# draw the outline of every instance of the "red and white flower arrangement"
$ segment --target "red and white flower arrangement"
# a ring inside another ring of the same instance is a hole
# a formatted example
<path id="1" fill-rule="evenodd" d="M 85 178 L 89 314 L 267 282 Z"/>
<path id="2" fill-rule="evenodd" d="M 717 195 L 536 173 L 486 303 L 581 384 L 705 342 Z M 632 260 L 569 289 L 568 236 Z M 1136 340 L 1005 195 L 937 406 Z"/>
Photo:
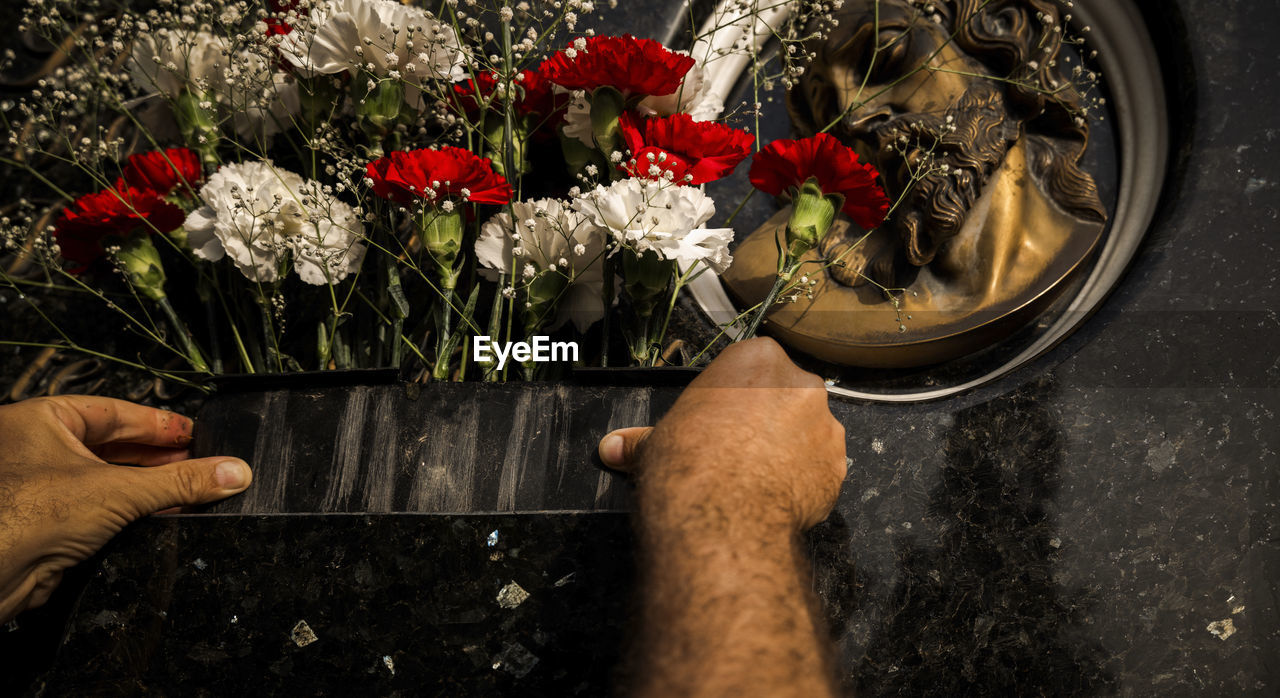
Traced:
<path id="1" fill-rule="evenodd" d="M 102 287 L 122 284 L 136 300 L 107 303 L 160 351 L 181 358 L 187 371 L 164 370 L 166 377 L 197 382 L 209 374 L 404 365 L 421 378 L 503 380 L 508 372 L 468 360 L 467 339 L 483 334 L 514 342 L 545 331 L 589 337 L 600 353 L 589 362 L 606 365 L 611 347 L 625 346 L 634 365 L 659 363 L 676 299 L 697 275 L 722 273 L 732 261 L 733 228 L 712 222 L 719 207 L 703 186 L 732 176 L 749 159 L 751 184 L 794 203 L 780 285 L 841 211 L 866 229 L 881 223 L 889 206 L 873 171 L 831 136 L 758 144 L 751 118 L 722 118 L 725 87 L 715 65 L 753 47 L 704 35 L 688 53 L 634 35 L 596 35 L 577 26 L 596 7 L 591 0 L 481 8 L 447 1 L 432 10 L 392 0 L 296 0 L 270 3 L 204 3 L 184 8 L 165 2 L 148 15 L 125 12 L 87 28 L 29 11 L 24 24 L 58 45 L 96 48 L 92 60 L 77 47 L 67 56 L 76 67 L 43 84 L 19 109 L 30 121 L 10 138 L 14 162 L 53 184 L 29 163 L 48 155 L 70 164 L 88 186 L 66 204 L 42 248 L 47 271 L 102 300 Z M 723 26 L 737 38 L 759 17 L 749 12 Z M 58 126 L 48 114 L 87 118 L 92 128 Z M 545 376 L 556 369 L 526 364 L 526 377 Z M 151 306 L 160 308 L 165 327 L 151 323 Z M 109 130 L 107 118 L 125 126 L 127 137 Z"/>

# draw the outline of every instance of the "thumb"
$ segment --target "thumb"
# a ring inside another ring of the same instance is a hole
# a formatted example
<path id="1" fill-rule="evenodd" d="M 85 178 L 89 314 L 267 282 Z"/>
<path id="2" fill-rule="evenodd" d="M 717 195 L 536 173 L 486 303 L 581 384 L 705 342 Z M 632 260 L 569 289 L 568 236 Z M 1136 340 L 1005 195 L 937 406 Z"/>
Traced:
<path id="1" fill-rule="evenodd" d="M 632 427 L 613 431 L 606 435 L 600 442 L 598 448 L 599 455 L 603 463 L 609 468 L 622 471 L 632 471 L 640 448 L 642 444 L 652 431 L 653 427 Z"/>
<path id="2" fill-rule="evenodd" d="M 220 500 L 245 490 L 252 481 L 252 473 L 248 465 L 240 459 L 225 457 L 208 457 L 143 468 L 130 469 L 139 476 L 137 486 L 144 515 L 173 507 L 204 504 Z"/>

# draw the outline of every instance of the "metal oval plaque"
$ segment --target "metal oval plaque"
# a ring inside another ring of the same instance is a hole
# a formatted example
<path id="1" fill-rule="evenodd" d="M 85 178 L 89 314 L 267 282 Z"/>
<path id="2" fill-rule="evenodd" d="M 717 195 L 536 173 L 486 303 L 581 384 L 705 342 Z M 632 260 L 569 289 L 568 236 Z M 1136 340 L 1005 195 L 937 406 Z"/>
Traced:
<path id="1" fill-rule="evenodd" d="M 1075 0 L 1067 10 L 1045 0 L 913 2 L 906 0 L 845 0 L 838 27 L 827 27 L 812 50 L 813 62 L 778 101 L 759 105 L 765 139 L 830 131 L 880 170 L 895 207 L 888 222 L 871 233 L 839 220 L 817 251 L 811 289 L 771 311 L 764 330 L 811 359 L 808 366 L 828 378 L 832 394 L 880 402 L 915 402 L 947 397 L 994 381 L 1040 357 L 1085 322 L 1119 283 L 1152 221 L 1165 175 L 1169 151 L 1166 101 L 1156 52 L 1138 10 L 1125 0 Z M 734 264 L 723 278 L 699 276 L 690 289 L 707 317 L 737 333 L 733 318 L 765 295 L 778 261 L 776 239 L 786 223 L 786 210 L 757 206 L 734 222 L 739 237 Z M 716 61 L 711 78 L 728 105 L 760 98 L 744 58 Z M 708 29 L 731 21 L 736 3 L 726 1 L 708 19 L 694 51 L 715 51 L 718 33 Z M 768 42 L 786 17 L 783 8 L 759 13 L 753 35 L 768 56 Z M 1093 77 L 1096 70 L 1105 80 L 1090 97 L 1075 91 L 1070 78 Z"/>

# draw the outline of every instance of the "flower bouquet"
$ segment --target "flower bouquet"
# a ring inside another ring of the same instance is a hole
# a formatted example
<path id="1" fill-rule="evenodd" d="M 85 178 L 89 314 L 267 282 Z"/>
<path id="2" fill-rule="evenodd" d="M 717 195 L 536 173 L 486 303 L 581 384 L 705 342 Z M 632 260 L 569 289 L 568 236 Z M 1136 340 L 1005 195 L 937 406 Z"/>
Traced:
<path id="1" fill-rule="evenodd" d="M 55 48 L 27 96 L 2 106 L 10 137 L 1 164 L 35 181 L 57 203 L 45 210 L 26 198 L 3 220 L 4 244 L 25 263 L 0 268 L 0 284 L 23 296 L 55 290 L 83 298 L 85 312 L 107 312 L 148 345 L 134 356 L 118 356 L 58 329 L 58 345 L 197 385 L 211 375 L 390 367 L 415 380 L 491 380 L 554 378 L 567 366 L 474 349 L 550 336 L 575 348 L 569 362 L 587 366 L 653 366 L 676 361 L 668 331 L 677 300 L 698 277 L 722 273 L 731 262 L 732 227 L 711 227 L 718 207 L 702 186 L 732 175 L 748 159 L 750 183 L 793 204 L 775 286 L 765 301 L 720 324 L 710 345 L 685 354 L 684 363 L 702 363 L 718 341 L 752 336 L 773 304 L 805 294 L 814 273 L 801 262 L 841 212 L 870 232 L 894 209 L 873 168 L 830 135 L 760 143 L 760 101 L 724 110 L 729 90 L 746 75 L 755 96 L 779 83 L 788 89 L 811 57 L 804 44 L 834 26 L 840 0 L 770 4 L 730 0 L 682 37 L 684 51 L 630 35 L 596 35 L 583 19 L 603 11 L 590 0 L 502 3 L 450 0 L 424 6 L 387 0 L 158 1 L 147 11 L 100 0 L 29 0 L 19 28 Z M 925 147 L 912 181 L 933 174 Z M 782 48 L 773 59 L 761 49 L 771 43 Z"/>

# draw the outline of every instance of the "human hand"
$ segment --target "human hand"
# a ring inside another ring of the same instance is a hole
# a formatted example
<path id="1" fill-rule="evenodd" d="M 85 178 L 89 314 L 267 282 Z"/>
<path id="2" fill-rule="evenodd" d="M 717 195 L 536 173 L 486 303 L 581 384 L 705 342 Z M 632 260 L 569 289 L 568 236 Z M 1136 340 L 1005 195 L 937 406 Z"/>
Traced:
<path id="1" fill-rule="evenodd" d="M 721 524 L 739 531 L 759 524 L 803 531 L 824 519 L 834 505 L 847 470 L 844 430 L 828 409 L 826 387 L 820 378 L 797 367 L 773 339 L 757 338 L 729 346 L 688 387 L 656 427 L 636 427 L 614 431 L 600 440 L 599 453 L 606 466 L 635 475 L 641 520 L 678 525 L 696 517 L 698 525 Z"/>
<path id="2" fill-rule="evenodd" d="M 45 603 L 67 568 L 91 556 L 128 523 L 142 516 L 179 506 L 208 503 L 242 492 L 253 478 L 247 465 L 238 459 L 218 457 L 187 460 L 192 431 L 192 420 L 174 413 L 107 398 L 83 395 L 32 399 L 0 408 L 0 620 Z"/>

